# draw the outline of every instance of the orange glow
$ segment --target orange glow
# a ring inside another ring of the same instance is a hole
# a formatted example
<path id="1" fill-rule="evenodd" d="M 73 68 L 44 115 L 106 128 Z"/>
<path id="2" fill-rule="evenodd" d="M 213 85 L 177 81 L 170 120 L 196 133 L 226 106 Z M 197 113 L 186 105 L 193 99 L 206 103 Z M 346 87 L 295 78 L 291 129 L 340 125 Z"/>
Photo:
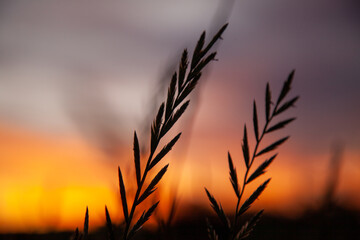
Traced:
<path id="1" fill-rule="evenodd" d="M 75 226 L 82 226 L 86 205 L 91 213 L 91 225 L 99 226 L 103 223 L 104 204 L 109 205 L 111 210 L 118 211 L 117 193 L 113 188 L 113 183 L 116 178 L 116 172 L 113 167 L 105 164 L 106 159 L 93 149 L 79 141 L 66 139 L 53 139 L 49 137 L 37 135 L 33 133 L 16 131 L 8 128 L 0 128 L 0 146 L 1 164 L 0 187 L 1 191 L 0 204 L 1 213 L 0 220 L 0 231 L 5 232 L 32 231 L 45 231 L 61 229 L 74 229 Z"/>
<path id="2" fill-rule="evenodd" d="M 117 223 L 121 221 L 121 211 L 117 182 L 117 166 L 119 162 L 112 162 L 99 151 L 75 137 L 60 137 L 56 138 L 36 133 L 3 126 L 0 130 L 0 156 L 1 160 L 0 181 L 0 232 L 20 232 L 31 231 L 44 232 L 52 230 L 72 230 L 82 226 L 86 205 L 90 209 L 90 230 L 105 224 L 104 205 L 108 206 L 113 222 Z M 180 165 L 175 154 L 170 154 L 166 160 L 171 165 L 156 193 L 156 197 L 162 200 L 157 215 L 166 218 L 171 204 L 171 196 L 177 196 L 181 204 L 198 203 L 210 206 L 202 188 L 205 186 L 220 200 L 226 211 L 230 211 L 235 207 L 234 196 L 228 178 L 226 149 L 230 149 L 238 171 L 239 180 L 243 177 L 244 170 L 238 141 L 227 137 L 220 144 L 216 138 L 193 139 L 189 151 L 189 159 L 180 159 Z M 269 187 L 255 204 L 254 209 L 265 208 L 267 212 L 291 216 L 299 214 L 303 208 L 312 202 L 319 200 L 326 176 L 326 170 L 329 155 L 314 156 L 308 165 L 302 164 L 302 159 L 289 152 L 282 151 L 267 173 L 248 187 L 246 194 L 251 193 L 258 185 L 268 177 L 272 178 Z M 341 172 L 339 186 L 340 202 L 344 201 L 354 207 L 359 208 L 360 196 L 357 192 L 360 181 L 359 162 L 356 168 L 354 159 L 359 158 L 359 152 L 347 153 Z M 125 180 L 130 200 L 134 191 L 130 181 L 133 175 L 125 171 Z M 121 153 L 118 159 L 125 159 L 120 166 L 128 166 L 125 160 L 132 156 L 130 147 Z"/>

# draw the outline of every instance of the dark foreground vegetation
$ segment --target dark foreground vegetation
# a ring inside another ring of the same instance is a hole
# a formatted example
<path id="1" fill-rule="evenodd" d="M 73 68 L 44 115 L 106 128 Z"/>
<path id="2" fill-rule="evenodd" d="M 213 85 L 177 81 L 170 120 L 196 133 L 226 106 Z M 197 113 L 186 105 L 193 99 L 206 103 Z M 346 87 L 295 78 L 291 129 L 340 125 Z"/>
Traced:
<path id="1" fill-rule="evenodd" d="M 278 216 L 270 216 L 265 213 L 248 239 L 265 239 L 280 240 L 285 239 L 300 240 L 311 239 L 318 240 L 357 239 L 360 235 L 360 212 L 347 210 L 340 207 L 335 206 L 322 210 L 308 210 L 302 217 L 295 219 L 291 219 Z M 164 230 L 155 229 L 151 231 L 144 229 L 134 236 L 134 239 L 198 239 L 196 240 L 208 239 L 206 229 L 206 223 L 205 219 L 211 214 L 206 210 L 198 206 L 194 206 L 192 212 L 197 213 L 191 218 L 180 219 Z M 71 239 L 73 232 L 56 232 L 45 234 L 4 234 L 0 235 L 0 240 L 58 240 Z M 102 228 L 90 233 L 88 239 L 95 240 L 103 240 L 107 233 L 106 228 Z M 219 227 L 222 225 L 215 216 L 211 221 Z M 120 235 L 120 232 L 115 230 L 115 235 Z"/>

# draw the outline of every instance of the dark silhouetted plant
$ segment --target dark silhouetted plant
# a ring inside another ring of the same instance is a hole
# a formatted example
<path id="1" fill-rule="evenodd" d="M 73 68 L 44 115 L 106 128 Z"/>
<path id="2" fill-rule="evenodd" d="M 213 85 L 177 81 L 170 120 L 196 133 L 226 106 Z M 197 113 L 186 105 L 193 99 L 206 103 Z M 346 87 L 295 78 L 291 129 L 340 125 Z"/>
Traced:
<path id="1" fill-rule="evenodd" d="M 230 180 L 237 199 L 233 222 L 227 217 L 221 205 L 215 199 L 205 187 L 205 191 L 213 209 L 220 220 L 225 230 L 220 236 L 220 239 L 243 239 L 249 236 L 264 211 L 260 211 L 244 224 L 240 224 L 240 218 L 251 206 L 254 202 L 261 194 L 269 183 L 270 178 L 263 182 L 245 201 L 241 202 L 246 186 L 265 172 L 268 167 L 276 157 L 277 153 L 268 158 L 254 171 L 250 175 L 250 170 L 256 158 L 271 152 L 287 140 L 289 136 L 282 138 L 266 147 L 259 150 L 260 144 L 265 135 L 285 127 L 296 118 L 290 118 L 271 125 L 270 124 L 273 119 L 293 106 L 298 99 L 298 95 L 285 102 L 283 101 L 291 89 L 291 85 L 295 71 L 292 71 L 285 82 L 273 108 L 270 87 L 267 82 L 265 97 L 265 123 L 261 133 L 259 130 L 257 108 L 255 99 L 253 105 L 253 126 L 256 143 L 252 155 L 250 155 L 250 150 L 248 141 L 248 137 L 246 125 L 244 127 L 242 146 L 243 157 L 246 169 L 241 187 L 239 184 L 236 170 L 230 153 L 228 153 L 228 160 L 230 176 Z M 208 221 L 208 235 L 211 240 L 219 239 L 219 237 L 213 226 Z"/>
<path id="2" fill-rule="evenodd" d="M 134 215 L 136 208 L 156 190 L 156 186 L 167 171 L 168 164 L 163 167 L 152 179 L 145 188 L 146 178 L 150 172 L 164 157 L 173 147 L 180 137 L 181 133 L 177 134 L 170 142 L 164 145 L 160 151 L 157 151 L 160 141 L 168 132 L 185 111 L 189 104 L 189 100 L 185 101 L 186 98 L 195 87 L 200 79 L 204 67 L 211 61 L 215 59 L 216 52 L 209 53 L 210 49 L 220 38 L 227 26 L 227 24 L 220 29 L 205 47 L 205 31 L 201 35 L 194 50 L 189 67 L 188 53 L 186 49 L 183 52 L 180 62 L 179 71 L 174 73 L 171 80 L 167 95 L 167 99 L 160 105 L 156 116 L 151 126 L 150 147 L 149 153 L 144 170 L 142 170 L 140 162 L 141 156 L 137 134 L 134 131 L 134 141 L 133 145 L 134 155 L 134 162 L 136 177 L 137 188 L 130 210 L 128 206 L 127 194 L 123 177 L 120 167 L 118 167 L 118 172 L 120 191 L 125 227 L 122 239 L 126 240 L 132 238 L 136 232 L 140 229 L 153 213 L 160 202 L 156 202 L 148 210 L 144 211 L 136 222 L 133 221 Z M 109 235 L 109 240 L 114 238 L 110 216 L 106 207 L 106 216 Z"/>
<path id="3" fill-rule="evenodd" d="M 159 108 L 151 126 L 150 145 L 150 149 L 144 170 L 141 169 L 141 157 L 138 137 L 135 130 L 134 135 L 133 149 L 134 153 L 134 162 L 137 188 L 130 210 L 128 207 L 127 193 L 123 176 L 119 165 L 118 174 L 121 200 L 125 224 L 122 239 L 127 240 L 132 238 L 136 232 L 140 230 L 144 224 L 151 216 L 159 204 L 159 201 L 154 204 L 147 210 L 142 213 L 135 223 L 133 221 L 134 215 L 137 207 L 155 191 L 157 185 L 166 172 L 169 164 L 165 165 L 153 178 L 144 190 L 143 189 L 146 183 L 146 178 L 150 172 L 169 152 L 181 136 L 180 132 L 168 143 L 164 145 L 160 151 L 157 150 L 161 140 L 175 124 L 185 111 L 189 104 L 190 100 L 184 101 L 196 86 L 201 76 L 203 69 L 210 62 L 215 60 L 216 52 L 208 53 L 215 43 L 220 39 L 228 24 L 225 24 L 214 36 L 206 46 L 205 43 L 205 30 L 201 35 L 195 48 L 190 63 L 188 59 L 188 50 L 183 51 L 179 66 L 179 70 L 173 74 L 168 91 L 166 101 L 162 102 Z M 82 234 L 76 229 L 73 240 L 86 240 L 88 233 L 89 216 L 87 208 L 84 224 L 84 233 Z M 107 206 L 105 206 L 106 224 L 108 235 L 108 239 L 115 240 L 112 221 Z"/>

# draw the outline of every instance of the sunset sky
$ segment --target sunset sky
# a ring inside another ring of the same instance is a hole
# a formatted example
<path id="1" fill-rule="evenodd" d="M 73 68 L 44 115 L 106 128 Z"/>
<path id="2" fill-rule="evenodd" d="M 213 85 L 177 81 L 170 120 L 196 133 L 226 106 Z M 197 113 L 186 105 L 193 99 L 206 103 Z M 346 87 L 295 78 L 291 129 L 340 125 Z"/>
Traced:
<path id="1" fill-rule="evenodd" d="M 208 204 L 203 188 L 205 186 L 223 203 L 225 210 L 231 211 L 236 203 L 228 176 L 227 151 L 231 153 L 240 177 L 244 172 L 241 145 L 244 123 L 250 128 L 252 149 L 254 145 L 252 128 L 252 103 L 255 98 L 258 104 L 260 124 L 264 123 L 264 99 L 266 82 L 269 82 L 274 96 L 278 95 L 283 82 L 292 70 L 296 69 L 291 96 L 301 95 L 298 103 L 282 117 L 298 117 L 295 122 L 265 140 L 265 144 L 291 134 L 291 139 L 278 149 L 279 155 L 264 176 L 254 184 L 254 188 L 267 177 L 272 177 L 269 187 L 256 203 L 255 208 L 265 208 L 267 212 L 291 217 L 299 215 L 306 208 L 318 206 L 324 193 L 333 149 L 341 145 L 342 151 L 338 185 L 336 191 L 336 202 L 350 209 L 360 209 L 360 93 L 360 3 L 354 0 L 328 1 L 295 0 L 210 1 L 166 1 L 127 1 L 102 3 L 94 1 L 65 3 L 42 1 L 1 1 L 0 7 L 0 232 L 44 232 L 52 230 L 71 230 L 82 225 L 85 208 L 89 205 L 91 229 L 105 223 L 104 206 L 107 205 L 115 222 L 121 221 L 120 197 L 118 192 L 117 165 L 122 167 L 130 196 L 134 193 L 135 181 L 132 149 L 133 131 L 137 131 L 144 151 L 148 148 L 150 124 L 160 103 L 164 100 L 170 77 L 177 68 L 181 52 L 186 47 L 191 52 L 202 31 L 206 30 L 209 37 L 225 23 L 230 22 L 222 41 L 216 47 L 218 61 L 211 63 L 196 90 L 192 93 L 190 107 L 170 135 L 182 131 L 183 135 L 171 153 L 163 160 L 163 164 L 170 162 L 169 170 L 157 192 L 161 202 L 159 211 L 165 218 L 173 194 L 178 197 L 180 204 Z"/>

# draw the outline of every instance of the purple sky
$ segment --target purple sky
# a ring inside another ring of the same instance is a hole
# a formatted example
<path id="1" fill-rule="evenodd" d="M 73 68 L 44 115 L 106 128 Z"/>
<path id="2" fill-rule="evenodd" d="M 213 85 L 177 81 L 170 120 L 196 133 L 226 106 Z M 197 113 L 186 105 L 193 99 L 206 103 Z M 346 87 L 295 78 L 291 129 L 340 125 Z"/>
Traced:
<path id="1" fill-rule="evenodd" d="M 125 122 L 143 118 L 141 111 L 145 108 L 150 94 L 168 64 L 169 58 L 174 63 L 183 47 L 192 46 L 203 29 L 215 29 L 223 23 L 214 21 L 214 17 L 221 8 L 218 1 L 185 1 L 175 4 L 157 1 L 148 4 L 128 2 L 106 4 L 93 2 L 86 4 L 75 3 L 63 4 L 45 2 L 8 1 L 2 3 L 0 30 L 0 73 L 2 79 L 0 83 L 0 112 L 2 121 L 13 121 L 26 125 L 39 127 L 46 131 L 71 131 L 73 124 L 67 115 L 63 105 L 64 98 L 68 99 L 66 86 L 79 87 L 75 92 L 91 88 L 98 90 L 95 95 L 103 94 L 101 101 L 114 105 L 111 110 Z M 239 109 L 246 108 L 254 95 L 262 97 L 264 83 L 269 80 L 277 89 L 286 76 L 294 67 L 297 71 L 294 86 L 295 91 L 302 97 L 297 110 L 299 135 L 309 149 L 308 134 L 312 133 L 318 135 L 317 144 L 324 144 L 323 148 L 338 137 L 350 148 L 356 148 L 360 142 L 360 131 L 355 124 L 360 122 L 359 69 L 360 57 L 359 4 L 355 1 L 277 1 L 236 1 L 230 13 L 229 26 L 219 51 L 219 62 L 213 65 L 207 88 L 220 86 L 232 96 L 231 102 L 235 102 Z M 127 109 L 129 101 L 134 105 Z"/>

